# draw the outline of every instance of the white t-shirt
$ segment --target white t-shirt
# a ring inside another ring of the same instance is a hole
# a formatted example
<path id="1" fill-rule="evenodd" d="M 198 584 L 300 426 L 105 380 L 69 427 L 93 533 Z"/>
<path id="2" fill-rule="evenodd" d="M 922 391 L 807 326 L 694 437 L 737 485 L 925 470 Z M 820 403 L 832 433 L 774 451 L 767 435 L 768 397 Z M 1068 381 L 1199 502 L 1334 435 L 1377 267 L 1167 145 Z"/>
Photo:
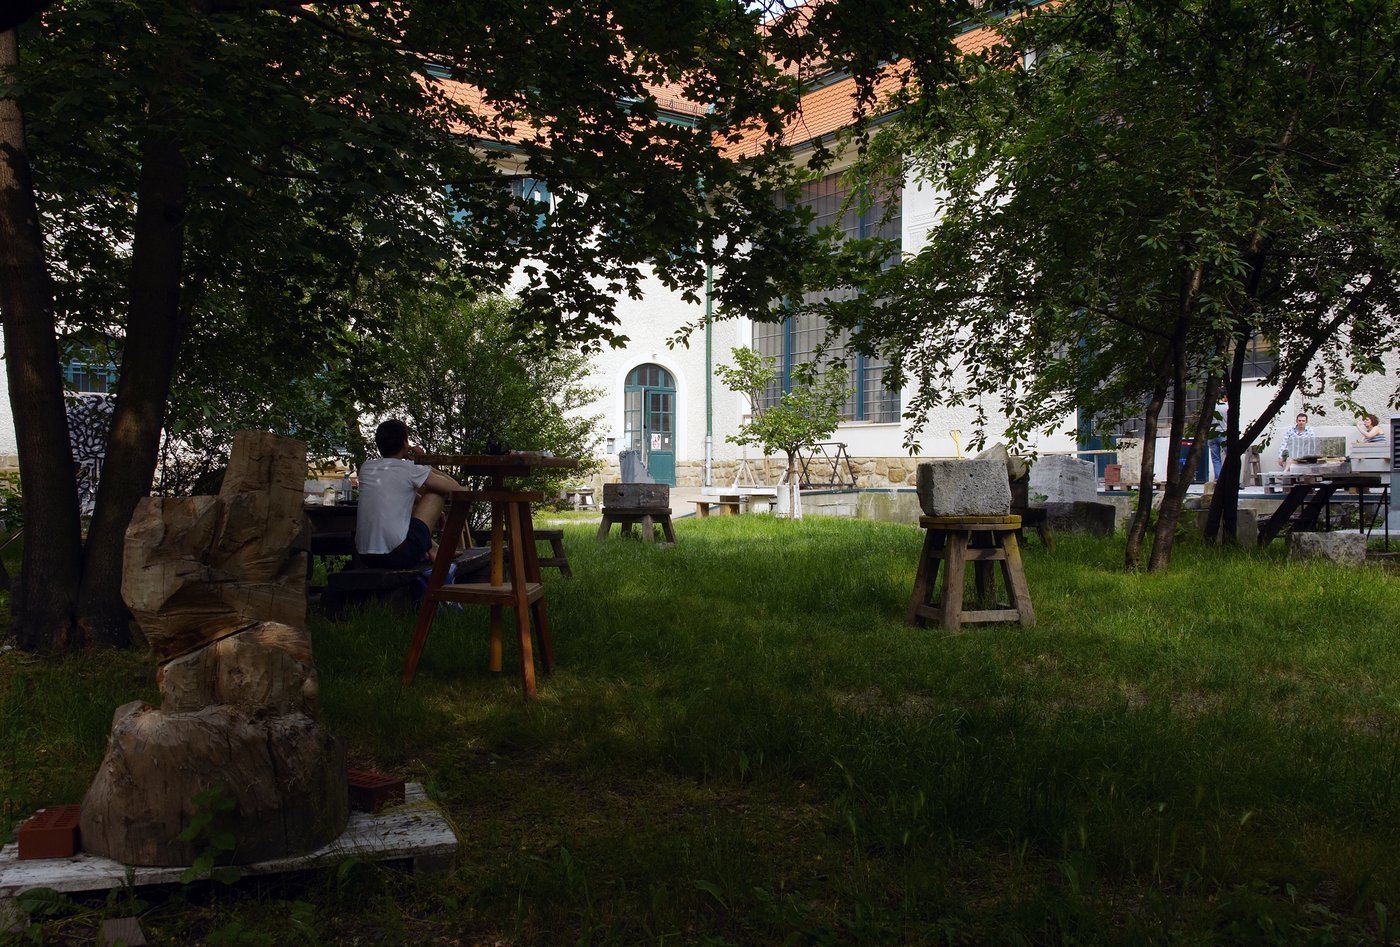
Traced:
<path id="1" fill-rule="evenodd" d="M 359 493 L 356 542 L 358 553 L 383 554 L 393 551 L 406 537 L 417 491 L 430 475 L 431 468 L 406 459 L 378 458 L 365 462 L 359 469 Z"/>

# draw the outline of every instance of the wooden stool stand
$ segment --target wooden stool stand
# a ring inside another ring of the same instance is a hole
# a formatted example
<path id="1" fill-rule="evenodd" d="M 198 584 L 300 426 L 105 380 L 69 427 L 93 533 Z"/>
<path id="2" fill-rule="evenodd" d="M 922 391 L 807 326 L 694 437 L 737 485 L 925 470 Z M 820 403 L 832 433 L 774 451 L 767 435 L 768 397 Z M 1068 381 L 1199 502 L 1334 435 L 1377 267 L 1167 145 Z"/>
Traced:
<path id="1" fill-rule="evenodd" d="M 572 573 L 563 542 L 563 529 L 538 529 L 534 531 L 536 542 L 548 542 L 551 548 L 552 556 L 545 558 L 539 558 L 540 567 L 551 567 L 558 568 L 564 577 L 572 577 Z"/>
<path id="2" fill-rule="evenodd" d="M 675 545 L 676 539 L 669 509 L 661 511 L 639 511 L 635 510 L 617 511 L 604 507 L 597 538 L 602 539 L 607 537 L 613 524 L 618 524 L 620 534 L 630 535 L 634 525 L 640 525 L 641 541 L 652 544 L 655 540 L 655 528 L 660 527 L 664 536 L 661 545 Z"/>
<path id="3" fill-rule="evenodd" d="M 921 517 L 919 523 L 926 531 L 906 620 L 910 625 L 923 626 L 931 619 L 944 629 L 957 630 L 965 623 L 988 622 L 1017 622 L 1024 626 L 1034 626 L 1034 615 L 1016 536 L 1021 524 L 1020 516 Z M 966 566 L 969 561 L 973 562 L 978 609 L 965 609 L 964 604 Z M 992 603 L 993 581 L 993 563 L 999 563 L 1008 603 Z M 940 562 L 944 564 L 943 582 L 935 597 Z"/>
<path id="4" fill-rule="evenodd" d="M 544 673 L 551 673 L 554 666 L 547 613 L 540 581 L 539 563 L 529 504 L 543 501 L 543 493 L 492 489 L 473 491 L 454 491 L 438 553 L 422 604 L 402 675 L 403 684 L 412 683 L 439 602 L 490 605 L 490 671 L 499 672 L 502 668 L 502 612 L 505 607 L 514 611 L 520 651 L 522 689 L 527 698 L 536 695 L 531 619 L 538 635 Z M 489 502 L 492 507 L 492 536 L 489 581 L 444 583 L 456 541 L 466 527 L 468 507 L 472 502 Z M 506 535 L 520 538 L 520 542 L 505 543 Z M 505 555 L 509 555 L 509 577 L 506 573 Z"/>
<path id="5" fill-rule="evenodd" d="M 650 543 L 655 542 L 654 527 L 661 526 L 665 544 L 675 544 L 676 539 L 671 520 L 670 485 L 649 483 L 611 483 L 604 485 L 602 516 L 597 536 L 600 540 L 607 537 L 613 524 L 618 524 L 620 534 L 631 535 L 633 525 L 640 525 L 643 542 Z"/>

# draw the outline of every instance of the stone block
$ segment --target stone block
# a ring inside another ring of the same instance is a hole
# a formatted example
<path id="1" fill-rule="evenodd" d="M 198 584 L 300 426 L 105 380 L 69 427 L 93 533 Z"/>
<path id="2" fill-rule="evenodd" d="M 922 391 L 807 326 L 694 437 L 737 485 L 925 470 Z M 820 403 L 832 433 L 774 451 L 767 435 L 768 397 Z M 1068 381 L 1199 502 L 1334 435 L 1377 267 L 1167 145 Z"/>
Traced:
<path id="1" fill-rule="evenodd" d="M 1047 523 L 1054 532 L 1085 534 L 1099 536 L 1110 536 L 1114 534 L 1116 523 L 1116 507 L 1109 503 L 1075 501 L 1042 504 L 1047 514 Z"/>
<path id="2" fill-rule="evenodd" d="M 1251 549 L 1258 546 L 1258 514 L 1252 510 L 1242 508 L 1237 511 L 1236 538 L 1238 545 L 1242 548 Z M 1208 514 L 1208 510 L 1197 513 L 1197 528 L 1203 532 Z M 1223 536 L 1223 525 L 1217 537 Z"/>
<path id="3" fill-rule="evenodd" d="M 1010 491 L 1004 462 L 989 460 L 958 460 L 925 462 L 918 465 L 917 489 L 920 505 L 927 516 L 943 516 L 1007 515 L 1010 508 Z"/>
<path id="4" fill-rule="evenodd" d="M 1366 537 L 1363 533 L 1348 531 L 1330 532 L 1297 532 L 1289 534 L 1289 561 L 1306 561 L 1316 559 L 1323 559 L 1339 565 L 1358 566 L 1366 561 Z"/>
<path id="5" fill-rule="evenodd" d="M 1044 503 L 1072 503 L 1076 501 L 1097 502 L 1098 494 L 1094 463 L 1063 455 L 1049 455 L 1038 458 L 1030 469 L 1029 478 L 1029 490 L 1032 495 L 1039 494 L 1045 497 Z"/>
<path id="6" fill-rule="evenodd" d="M 604 508 L 612 511 L 625 512 L 635 511 L 670 512 L 669 485 L 662 484 L 622 483 L 605 484 L 603 490 Z"/>
<path id="7" fill-rule="evenodd" d="M 1026 457 L 1019 455 L 1012 455 L 1004 444 L 998 443 L 986 449 L 976 456 L 976 460 L 993 459 L 1000 460 L 1006 467 L 1008 478 L 1014 481 L 1027 475 L 1031 466 Z"/>

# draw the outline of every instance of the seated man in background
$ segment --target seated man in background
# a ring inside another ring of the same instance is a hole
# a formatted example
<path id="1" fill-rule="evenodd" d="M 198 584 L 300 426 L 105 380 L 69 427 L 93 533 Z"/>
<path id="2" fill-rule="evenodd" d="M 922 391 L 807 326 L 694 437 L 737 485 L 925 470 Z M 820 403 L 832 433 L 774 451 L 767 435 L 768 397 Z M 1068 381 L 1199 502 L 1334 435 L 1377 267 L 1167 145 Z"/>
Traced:
<path id="1" fill-rule="evenodd" d="M 1295 419 L 1295 426 L 1286 432 L 1281 443 L 1279 453 L 1279 461 L 1283 470 L 1287 471 L 1299 456 L 1295 443 L 1303 438 L 1315 438 L 1314 433 L 1308 423 L 1308 417 L 1306 413 L 1300 412 Z"/>
<path id="2" fill-rule="evenodd" d="M 429 561 L 436 555 L 437 547 L 432 540 L 432 531 L 441 521 L 448 495 L 461 487 L 454 479 L 428 466 L 414 462 L 425 453 L 409 442 L 407 426 L 401 420 L 391 419 L 379 425 L 374 438 L 382 457 L 364 462 L 359 471 L 359 501 L 357 519 L 356 547 L 362 561 L 368 566 L 378 568 L 412 568 Z"/>

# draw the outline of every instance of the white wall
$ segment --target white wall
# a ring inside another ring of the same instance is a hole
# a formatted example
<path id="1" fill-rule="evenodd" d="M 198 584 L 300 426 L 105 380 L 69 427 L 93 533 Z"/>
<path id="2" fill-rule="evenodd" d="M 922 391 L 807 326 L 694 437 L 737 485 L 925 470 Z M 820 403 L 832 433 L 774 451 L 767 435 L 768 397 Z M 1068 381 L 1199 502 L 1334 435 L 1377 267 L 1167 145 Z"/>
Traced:
<path id="1" fill-rule="evenodd" d="M 15 434 L 13 410 L 8 393 L 7 363 L 6 359 L 0 359 L 0 383 L 4 384 L 6 393 L 4 398 L 0 400 L 0 463 L 17 456 L 17 442 Z"/>
<path id="2" fill-rule="evenodd" d="M 643 282 L 641 299 L 619 298 L 616 311 L 628 341 L 623 348 L 606 349 L 593 357 L 594 370 L 589 383 L 606 391 L 601 399 L 580 412 L 604 416 L 602 437 L 614 439 L 616 450 L 623 449 L 624 388 L 627 375 L 637 366 L 652 363 L 670 371 L 676 382 L 676 461 L 702 461 L 705 456 L 706 414 L 706 380 L 705 335 L 702 327 L 691 334 L 686 345 L 673 343 L 680 328 L 703 318 L 704 306 L 688 303 L 651 276 Z M 714 459 L 738 458 L 741 449 L 726 442 L 725 436 L 736 433 L 742 417 L 748 410 L 746 399 L 728 390 L 716 380 L 712 383 Z M 749 326 L 741 320 L 716 320 L 713 324 L 711 345 L 713 365 L 728 364 L 732 348 L 749 344 Z"/>

